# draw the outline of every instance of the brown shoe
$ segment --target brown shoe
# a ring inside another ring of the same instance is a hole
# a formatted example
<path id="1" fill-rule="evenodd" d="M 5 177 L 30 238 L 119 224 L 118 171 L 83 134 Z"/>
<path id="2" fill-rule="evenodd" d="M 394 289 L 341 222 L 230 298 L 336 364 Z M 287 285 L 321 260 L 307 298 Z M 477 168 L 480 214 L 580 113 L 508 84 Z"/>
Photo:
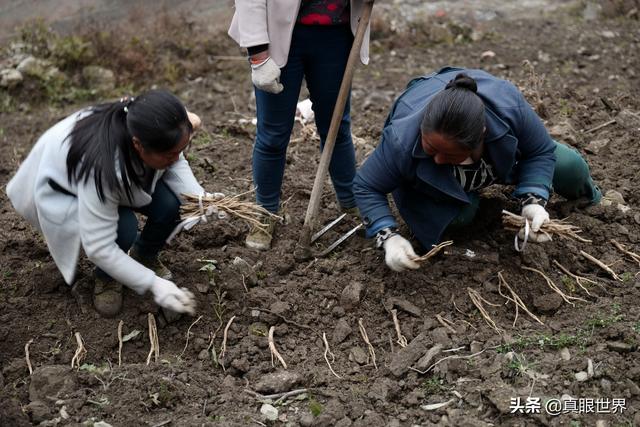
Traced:
<path id="1" fill-rule="evenodd" d="M 270 250 L 275 226 L 277 219 L 270 217 L 264 219 L 263 225 L 266 227 L 260 228 L 256 226 L 253 226 L 247 236 L 245 242 L 247 248 L 261 250 Z"/>
<path id="2" fill-rule="evenodd" d="M 162 263 L 158 256 L 152 257 L 144 257 L 139 254 L 133 247 L 129 254 L 133 259 L 139 262 L 146 267 L 154 271 L 155 275 L 159 277 L 166 280 L 172 280 L 173 276 L 171 271 Z"/>
<path id="3" fill-rule="evenodd" d="M 122 310 L 123 296 L 123 289 L 121 284 L 112 279 L 106 280 L 96 277 L 93 294 L 93 301 L 95 309 L 101 316 L 109 318 L 116 316 Z"/>

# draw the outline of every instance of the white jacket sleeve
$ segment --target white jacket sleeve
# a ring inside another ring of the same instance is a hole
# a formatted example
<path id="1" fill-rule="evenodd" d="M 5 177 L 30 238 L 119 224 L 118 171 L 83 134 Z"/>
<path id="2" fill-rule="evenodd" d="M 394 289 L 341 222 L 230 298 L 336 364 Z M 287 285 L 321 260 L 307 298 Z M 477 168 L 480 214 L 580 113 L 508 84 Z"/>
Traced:
<path id="1" fill-rule="evenodd" d="M 245 48 L 269 43 L 267 12 L 267 0 L 235 0 L 235 5 L 236 11 L 233 18 L 232 27 L 230 34 L 241 47 Z"/>
<path id="2" fill-rule="evenodd" d="M 183 200 L 181 194 L 192 194 L 196 195 L 203 194 L 204 190 L 195 177 L 192 170 L 184 156 L 183 153 L 180 153 L 179 159 L 167 169 L 165 171 L 162 178 L 167 185 L 179 198 L 182 202 Z"/>
<path id="3" fill-rule="evenodd" d="M 105 188 L 105 202 L 101 201 L 98 196 L 93 179 L 89 179 L 86 184 L 78 183 L 78 214 L 81 243 L 89 260 L 117 281 L 130 288 L 140 294 L 145 292 L 154 284 L 155 273 L 133 259 L 116 245 L 118 218 L 118 199 Z"/>

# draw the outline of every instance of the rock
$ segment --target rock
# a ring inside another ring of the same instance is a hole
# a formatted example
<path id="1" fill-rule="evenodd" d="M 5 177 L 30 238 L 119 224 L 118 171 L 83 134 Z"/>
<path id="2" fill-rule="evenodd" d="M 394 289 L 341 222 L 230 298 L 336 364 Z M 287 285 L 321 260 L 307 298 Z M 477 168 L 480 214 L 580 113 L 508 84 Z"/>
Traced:
<path id="1" fill-rule="evenodd" d="M 585 148 L 585 151 L 592 154 L 598 154 L 599 151 L 605 147 L 610 143 L 610 139 L 606 138 L 602 139 L 600 139 L 591 141 Z"/>
<path id="2" fill-rule="evenodd" d="M 481 351 L 483 347 L 483 342 L 473 341 L 470 343 L 470 352 L 473 354 L 477 353 Z"/>
<path id="3" fill-rule="evenodd" d="M 178 375 L 177 376 L 176 378 L 184 383 L 188 383 L 188 374 L 187 372 L 183 372 Z M 204 351 L 206 351 L 205 349 Z"/>
<path id="4" fill-rule="evenodd" d="M 30 415 L 31 420 L 34 424 L 38 424 L 50 418 L 51 414 L 51 410 L 44 401 L 38 400 L 34 400 L 28 404 L 26 408 Z"/>
<path id="5" fill-rule="evenodd" d="M 30 401 L 45 400 L 49 397 L 59 398 L 63 398 L 77 388 L 76 377 L 69 366 L 51 365 L 37 368 L 30 377 L 29 396 Z"/>
<path id="6" fill-rule="evenodd" d="M 82 75 L 87 85 L 99 92 L 107 92 L 111 91 L 115 88 L 116 82 L 114 73 L 110 70 L 99 66 L 90 65 L 83 68 Z"/>
<path id="7" fill-rule="evenodd" d="M 18 65 L 16 69 L 18 71 L 24 75 L 34 77 L 45 79 L 44 78 L 51 66 L 50 62 L 45 60 L 36 58 L 33 56 L 26 56 Z"/>
<path id="8" fill-rule="evenodd" d="M 391 381 L 393 381 L 388 378 L 384 377 L 376 380 L 374 384 L 372 385 L 368 394 L 366 395 L 371 399 L 376 400 L 380 400 L 384 402 L 388 401 L 389 390 L 391 386 Z"/>
<path id="9" fill-rule="evenodd" d="M 560 355 L 561 359 L 565 361 L 569 361 L 571 358 L 570 351 L 565 347 L 560 350 Z"/>
<path id="10" fill-rule="evenodd" d="M 385 306 L 387 310 L 391 310 L 392 308 L 396 307 L 412 315 L 417 317 L 421 317 L 422 315 L 421 309 L 407 300 L 395 297 L 389 297 L 385 302 Z"/>
<path id="11" fill-rule="evenodd" d="M 205 360 L 209 358 L 209 352 L 205 349 L 204 349 L 200 351 L 197 357 L 199 361 L 200 360 Z"/>
<path id="12" fill-rule="evenodd" d="M 290 304 L 286 302 L 281 301 L 277 301 L 271 305 L 269 309 L 270 311 L 277 315 L 284 315 L 290 308 Z"/>
<path id="13" fill-rule="evenodd" d="M 429 367 L 433 363 L 436 356 L 442 351 L 443 347 L 441 344 L 437 344 L 428 350 L 426 354 L 420 358 L 416 364 L 416 369 L 423 371 Z M 472 352 L 473 354 L 473 349 Z"/>
<path id="14" fill-rule="evenodd" d="M 231 365 L 232 367 L 242 373 L 245 373 L 249 371 L 251 366 L 247 358 L 244 357 L 242 358 L 232 360 Z"/>
<path id="15" fill-rule="evenodd" d="M 595 424 L 595 427 L 609 427 L 609 423 L 605 420 L 597 420 Z"/>
<path id="16" fill-rule="evenodd" d="M 589 358 L 587 361 L 587 373 L 589 377 L 590 378 L 594 376 L 595 374 L 594 367 L 592 359 Z"/>
<path id="17" fill-rule="evenodd" d="M 609 204 L 620 204 L 625 205 L 626 203 L 621 193 L 615 190 L 607 190 L 603 196 L 603 200 L 606 200 L 610 202 Z"/>
<path id="18" fill-rule="evenodd" d="M 550 314 L 555 313 L 561 306 L 564 300 L 558 294 L 554 293 L 551 293 L 543 295 L 536 295 L 533 300 L 533 305 L 536 310 L 541 313 Z"/>
<path id="19" fill-rule="evenodd" d="M 349 360 L 357 363 L 360 365 L 364 365 L 368 362 L 369 356 L 367 352 L 365 352 L 365 350 L 358 346 L 351 348 L 348 358 Z"/>
<path id="20" fill-rule="evenodd" d="M 289 391 L 296 385 L 300 383 L 302 379 L 300 375 L 294 372 L 281 370 L 274 373 L 268 374 L 261 378 L 255 386 L 255 391 L 264 394 L 280 393 Z"/>
<path id="21" fill-rule="evenodd" d="M 581 371 L 575 374 L 575 379 L 580 382 L 588 381 L 589 377 L 588 373 L 584 371 Z"/>
<path id="22" fill-rule="evenodd" d="M 394 354 L 389 366 L 389 370 L 397 377 L 403 375 L 420 357 L 424 355 L 427 350 L 427 336 L 423 333 L 421 333 L 408 344 L 407 347 L 401 349 L 396 353 Z"/>
<path id="23" fill-rule="evenodd" d="M 632 396 L 636 396 L 640 395 L 640 387 L 633 381 L 628 378 L 624 379 L 624 383 L 627 388 L 631 394 Z"/>
<path id="24" fill-rule="evenodd" d="M 619 353 L 626 353 L 635 351 L 636 348 L 635 345 L 629 344 L 624 342 L 620 342 L 616 341 L 617 342 L 607 342 L 607 348 L 612 351 L 615 351 Z"/>
<path id="25" fill-rule="evenodd" d="M 344 318 L 338 319 L 338 321 L 333 331 L 332 336 L 332 343 L 335 345 L 339 344 L 345 340 L 352 332 L 352 329 L 348 322 Z"/>
<path id="26" fill-rule="evenodd" d="M 4 69 L 0 71 L 0 87 L 10 89 L 17 86 L 23 81 L 23 77 L 21 72 L 16 69 Z"/>
<path id="27" fill-rule="evenodd" d="M 510 399 L 515 396 L 518 396 L 518 393 L 513 388 L 506 384 L 501 382 L 492 386 L 488 392 L 487 397 L 499 411 L 500 413 L 505 414 L 509 414 L 511 411 L 510 403 Z"/>
<path id="28" fill-rule="evenodd" d="M 112 425 L 104 421 L 100 421 L 93 423 L 93 427 L 112 427 Z"/>
<path id="29" fill-rule="evenodd" d="M 246 261 L 240 257 L 235 257 L 232 263 L 235 269 L 244 279 L 246 286 L 256 286 L 258 283 L 258 279 L 256 271 Z"/>
<path id="30" fill-rule="evenodd" d="M 276 421 L 278 418 L 278 410 L 273 406 L 269 404 L 263 404 L 260 410 L 260 411 L 268 421 Z"/>
<path id="31" fill-rule="evenodd" d="M 451 340 L 448 335 L 448 331 L 445 327 L 440 327 L 435 329 L 430 332 L 430 336 L 434 343 L 440 344 L 443 346 L 447 347 L 451 345 Z"/>
<path id="32" fill-rule="evenodd" d="M 480 56 L 480 60 L 483 61 L 494 58 L 496 55 L 497 54 L 493 51 L 489 50 L 482 52 Z"/>
<path id="33" fill-rule="evenodd" d="M 602 390 L 602 395 L 610 395 L 611 393 L 611 385 L 612 385 L 611 381 L 607 380 L 606 378 L 602 378 L 600 382 L 600 386 Z"/>
<path id="34" fill-rule="evenodd" d="M 364 284 L 357 282 L 352 282 L 344 288 L 340 300 L 340 305 L 348 310 L 352 309 L 358 306 L 360 302 L 362 297 L 362 293 L 364 289 Z"/>

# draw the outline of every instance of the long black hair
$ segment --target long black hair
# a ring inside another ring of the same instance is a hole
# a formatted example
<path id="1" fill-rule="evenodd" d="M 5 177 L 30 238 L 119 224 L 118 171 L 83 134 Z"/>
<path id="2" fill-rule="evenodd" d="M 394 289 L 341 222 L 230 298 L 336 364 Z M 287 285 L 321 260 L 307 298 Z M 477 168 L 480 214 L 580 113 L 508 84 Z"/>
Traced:
<path id="1" fill-rule="evenodd" d="M 187 132 L 191 132 L 192 128 L 185 107 L 177 97 L 167 91 L 153 90 L 134 98 L 122 99 L 116 102 L 100 104 L 92 108 L 91 113 L 77 122 L 68 137 L 70 146 L 67 158 L 68 179 L 70 183 L 74 180 L 85 183 L 93 176 L 100 201 L 105 201 L 105 187 L 112 191 L 122 186 L 128 198 L 132 199 L 132 185 L 141 186 L 141 177 L 137 175 L 142 169 L 143 163 L 133 146 L 133 137 L 137 138 L 144 149 L 153 152 L 166 152 L 177 146 Z"/>
<path id="2" fill-rule="evenodd" d="M 447 84 L 445 88 L 433 97 L 427 106 L 421 125 L 422 135 L 434 132 L 443 134 L 451 138 L 457 143 L 474 150 L 482 142 L 485 126 L 485 104 L 477 94 L 477 85 L 474 79 L 464 73 L 460 73 Z"/>

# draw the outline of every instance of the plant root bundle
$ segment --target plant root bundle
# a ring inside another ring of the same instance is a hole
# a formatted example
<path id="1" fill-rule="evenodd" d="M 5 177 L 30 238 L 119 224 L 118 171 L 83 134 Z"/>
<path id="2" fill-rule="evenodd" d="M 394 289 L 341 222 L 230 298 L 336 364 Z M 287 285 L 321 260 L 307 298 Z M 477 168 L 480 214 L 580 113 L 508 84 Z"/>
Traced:
<path id="1" fill-rule="evenodd" d="M 434 256 L 438 253 L 444 248 L 453 244 L 453 241 L 446 241 L 434 246 L 429 252 L 422 256 L 414 259 L 412 260 L 416 262 L 419 263 L 426 261 Z"/>
<path id="2" fill-rule="evenodd" d="M 487 324 L 498 333 L 502 333 L 502 329 L 498 327 L 489 314 L 482 304 L 486 304 L 491 306 L 498 307 L 500 304 L 495 304 L 488 301 L 482 297 L 478 291 L 472 288 L 468 287 L 467 290 L 470 298 L 472 302 L 476 307 Z"/>
<path id="3" fill-rule="evenodd" d="M 227 214 L 231 217 L 236 217 L 241 219 L 261 230 L 266 231 L 267 226 L 262 218 L 269 217 L 282 221 L 281 217 L 274 214 L 253 202 L 240 200 L 241 197 L 250 192 L 246 192 L 233 196 L 227 196 L 220 199 L 210 196 L 208 197 L 189 194 L 183 194 L 185 202 L 181 207 L 181 215 L 182 219 L 191 217 L 206 216 L 211 212 L 223 213 Z"/>
<path id="4" fill-rule="evenodd" d="M 556 235 L 585 243 L 591 243 L 591 241 L 578 235 L 583 231 L 578 227 L 566 222 L 566 220 L 558 220 L 552 219 L 542 225 L 540 229 L 541 233 L 551 236 Z M 502 211 L 502 219 L 505 229 L 517 231 L 525 226 L 525 218 L 505 210 Z"/>
<path id="5" fill-rule="evenodd" d="M 512 327 L 515 327 L 518 317 L 520 308 L 534 320 L 539 323 L 545 325 L 537 316 L 530 312 L 522 300 L 518 295 L 511 287 L 504 278 L 502 272 L 498 272 L 498 276 L 499 280 L 498 289 L 499 294 L 505 298 L 509 302 L 513 302 L 515 306 L 515 317 L 513 322 Z M 502 285 L 508 290 L 511 295 L 510 296 L 506 295 L 502 292 Z"/>

